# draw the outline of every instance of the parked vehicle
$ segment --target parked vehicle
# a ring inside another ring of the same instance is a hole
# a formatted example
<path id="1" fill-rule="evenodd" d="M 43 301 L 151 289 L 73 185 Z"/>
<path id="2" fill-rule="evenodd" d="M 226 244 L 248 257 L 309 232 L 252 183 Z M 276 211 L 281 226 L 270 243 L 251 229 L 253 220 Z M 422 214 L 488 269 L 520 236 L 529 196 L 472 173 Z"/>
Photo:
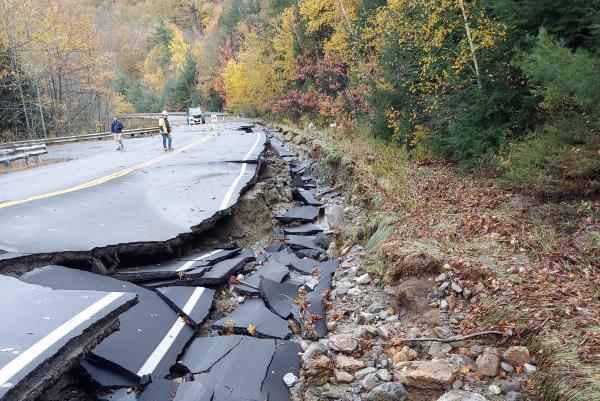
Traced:
<path id="1" fill-rule="evenodd" d="M 189 125 L 204 124 L 205 122 L 205 118 L 203 113 L 201 109 L 199 108 L 189 108 L 188 111 L 187 116 L 187 120 Z"/>

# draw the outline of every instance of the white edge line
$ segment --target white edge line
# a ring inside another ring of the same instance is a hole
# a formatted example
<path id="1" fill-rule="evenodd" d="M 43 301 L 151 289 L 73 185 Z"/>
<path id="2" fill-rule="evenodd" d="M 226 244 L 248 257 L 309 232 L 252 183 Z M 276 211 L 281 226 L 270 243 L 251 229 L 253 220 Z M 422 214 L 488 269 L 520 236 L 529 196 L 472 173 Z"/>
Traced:
<path id="1" fill-rule="evenodd" d="M 171 328 L 146 361 L 139 370 L 137 374 L 141 377 L 142 376 L 153 373 L 156 368 L 167 352 L 183 328 L 186 324 L 179 316 Z M 204 292 L 205 288 L 201 287 L 196 287 L 196 288 L 185 305 L 182 310 L 184 314 L 189 314 L 193 309 Z"/>
<path id="2" fill-rule="evenodd" d="M 191 261 L 188 261 L 185 263 L 180 267 L 176 269 L 176 272 L 184 271 L 188 269 L 192 266 L 195 262 L 204 260 L 203 259 L 203 258 L 211 256 L 217 253 L 222 251 L 222 249 L 219 249 L 212 251 L 195 258 Z"/>
<path id="3" fill-rule="evenodd" d="M 122 292 L 113 292 L 108 294 L 71 318 L 48 334 L 19 355 L 0 370 L 0 386 L 6 385 L 8 381 L 39 356 L 77 327 L 125 294 Z"/>
<path id="4" fill-rule="evenodd" d="M 226 209 L 230 201 L 234 191 L 246 170 L 247 166 L 247 163 L 243 163 L 241 167 L 240 172 L 232 184 L 229 188 L 219 208 L 219 211 Z M 254 150 L 258 144 L 262 134 L 258 131 L 256 141 L 252 147 L 244 157 L 243 161 L 247 160 Z"/>

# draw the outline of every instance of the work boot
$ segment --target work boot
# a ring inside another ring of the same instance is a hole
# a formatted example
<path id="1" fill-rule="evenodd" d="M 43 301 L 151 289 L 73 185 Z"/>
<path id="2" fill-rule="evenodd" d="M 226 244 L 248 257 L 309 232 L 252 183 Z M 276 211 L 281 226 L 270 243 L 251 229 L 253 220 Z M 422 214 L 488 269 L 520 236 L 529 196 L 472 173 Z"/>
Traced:
<path id="1" fill-rule="evenodd" d="M 164 148 L 164 151 L 167 152 L 169 150 L 166 148 Z"/>

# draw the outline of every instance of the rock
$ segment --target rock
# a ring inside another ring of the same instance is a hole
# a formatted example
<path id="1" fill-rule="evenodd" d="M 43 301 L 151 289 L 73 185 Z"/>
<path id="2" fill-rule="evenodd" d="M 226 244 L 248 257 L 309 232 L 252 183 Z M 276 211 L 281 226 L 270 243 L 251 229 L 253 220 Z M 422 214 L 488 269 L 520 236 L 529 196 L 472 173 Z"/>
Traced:
<path id="1" fill-rule="evenodd" d="M 368 273 L 366 273 L 362 275 L 353 279 L 356 283 L 360 285 L 364 285 L 370 283 L 371 281 L 371 279 Z"/>
<path id="2" fill-rule="evenodd" d="M 489 401 L 485 397 L 480 394 L 472 392 L 461 390 L 451 390 L 440 397 L 437 401 Z"/>
<path id="3" fill-rule="evenodd" d="M 439 308 L 442 310 L 447 310 L 449 309 L 449 305 L 447 301 L 444 299 L 443 298 L 440 302 Z"/>
<path id="4" fill-rule="evenodd" d="M 327 327 L 328 331 L 335 331 L 337 327 L 337 322 L 335 321 L 331 321 L 327 322 Z"/>
<path id="5" fill-rule="evenodd" d="M 446 343 L 436 342 L 431 342 L 428 352 L 434 359 L 439 359 L 446 356 L 452 349 L 452 346 Z"/>
<path id="6" fill-rule="evenodd" d="M 332 349 L 336 351 L 347 353 L 353 352 L 356 348 L 358 344 L 357 340 L 352 337 L 351 335 L 347 334 L 339 334 L 333 335 L 329 338 L 329 344 Z"/>
<path id="7" fill-rule="evenodd" d="M 536 373 L 537 369 L 538 368 L 534 365 L 527 363 L 526 362 L 523 366 L 525 374 L 528 375 Z"/>
<path id="8" fill-rule="evenodd" d="M 330 227 L 332 229 L 340 228 L 346 224 L 346 220 L 344 216 L 344 207 L 340 205 L 333 205 L 328 208 L 326 215 L 327 220 Z"/>
<path id="9" fill-rule="evenodd" d="M 446 281 L 444 282 L 438 287 L 438 291 L 441 292 L 442 292 L 447 289 L 450 285 L 450 283 Z"/>
<path id="10" fill-rule="evenodd" d="M 461 367 L 470 365 L 473 363 L 472 362 L 467 356 L 458 354 L 452 354 L 448 360 L 451 365 L 457 368 L 461 368 Z"/>
<path id="11" fill-rule="evenodd" d="M 454 292 L 458 293 L 462 293 L 463 291 L 462 287 L 460 287 L 457 283 L 453 283 L 451 284 L 451 288 Z"/>
<path id="12" fill-rule="evenodd" d="M 354 375 L 351 374 L 347 372 L 338 370 L 335 370 L 334 374 L 337 382 L 340 383 L 351 383 L 354 379 Z"/>
<path id="13" fill-rule="evenodd" d="M 386 369 L 379 369 L 376 374 L 379 379 L 383 381 L 390 381 L 392 380 L 392 376 L 390 372 Z"/>
<path id="14" fill-rule="evenodd" d="M 470 347 L 469 350 L 474 356 L 477 356 L 483 353 L 484 349 L 485 348 L 479 345 L 474 345 Z"/>
<path id="15" fill-rule="evenodd" d="M 378 378 L 376 373 L 369 373 L 369 374 L 365 376 L 361 382 L 361 384 L 362 388 L 368 391 L 369 391 L 376 387 L 380 382 L 379 378 Z"/>
<path id="16" fill-rule="evenodd" d="M 355 371 L 364 367 L 364 362 L 348 356 L 342 354 L 338 354 L 335 360 L 335 364 L 338 369 L 350 371 Z"/>
<path id="17" fill-rule="evenodd" d="M 496 376 L 498 369 L 500 365 L 500 359 L 498 355 L 491 350 L 495 349 L 486 349 L 483 354 L 478 357 L 476 361 L 477 372 L 485 376 L 492 377 Z"/>
<path id="18" fill-rule="evenodd" d="M 360 288 L 356 287 L 352 288 L 350 288 L 347 293 L 348 295 L 353 296 L 358 296 L 362 294 L 362 290 Z"/>
<path id="19" fill-rule="evenodd" d="M 455 389 L 461 389 L 463 386 L 463 382 L 461 380 L 457 380 L 453 383 L 452 388 Z"/>
<path id="20" fill-rule="evenodd" d="M 318 386 L 325 384 L 333 374 L 333 361 L 325 355 L 321 355 L 315 360 L 311 363 L 309 368 L 306 372 L 306 376 L 308 379 L 308 381 L 311 385 Z"/>
<path id="21" fill-rule="evenodd" d="M 474 292 L 477 294 L 485 292 L 485 286 L 481 284 L 475 284 L 473 288 Z"/>
<path id="22" fill-rule="evenodd" d="M 435 280 L 436 283 L 440 283 L 446 281 L 447 276 L 446 275 L 445 273 L 442 273 L 436 277 Z"/>
<path id="23" fill-rule="evenodd" d="M 502 393 L 506 394 L 512 391 L 513 392 L 519 392 L 521 389 L 521 384 L 519 380 L 515 378 L 516 379 L 508 380 L 500 380 L 498 384 L 500 388 Z"/>
<path id="24" fill-rule="evenodd" d="M 292 373 L 291 372 L 286 374 L 283 377 L 283 379 L 288 388 L 292 387 L 296 383 L 298 378 Z"/>
<path id="25" fill-rule="evenodd" d="M 422 315 L 423 319 L 426 323 L 428 326 L 433 327 L 440 326 L 444 323 L 439 310 L 437 309 L 431 309 L 433 310 L 429 310 Z"/>
<path id="26" fill-rule="evenodd" d="M 527 395 L 519 392 L 513 391 L 511 391 L 506 394 L 506 401 L 529 401 L 530 399 Z"/>
<path id="27" fill-rule="evenodd" d="M 405 401 L 408 395 L 403 385 L 399 383 L 391 382 L 388 382 L 380 384 L 369 392 L 366 397 L 366 401 Z"/>
<path id="28" fill-rule="evenodd" d="M 433 330 L 436 335 L 440 338 L 446 339 L 452 335 L 452 332 L 450 328 L 446 326 L 442 326 L 438 327 L 435 327 Z"/>
<path id="29" fill-rule="evenodd" d="M 323 343 L 319 342 L 314 342 L 309 345 L 308 349 L 302 354 L 302 359 L 303 365 L 307 366 L 314 360 L 320 356 L 326 354 L 328 348 Z"/>
<path id="30" fill-rule="evenodd" d="M 501 369 L 506 372 L 508 373 L 512 373 L 514 370 L 513 366 L 503 361 L 502 361 L 500 365 Z"/>
<path id="31" fill-rule="evenodd" d="M 383 325 L 378 327 L 377 328 L 377 335 L 381 336 L 382 338 L 386 338 L 386 339 L 391 337 L 395 331 L 393 327 L 390 325 Z"/>
<path id="32" fill-rule="evenodd" d="M 497 395 L 501 394 L 501 390 L 499 386 L 494 384 L 491 384 L 488 388 L 488 390 L 491 394 L 496 395 Z"/>
<path id="33" fill-rule="evenodd" d="M 510 346 L 503 354 L 503 359 L 507 362 L 513 366 L 521 366 L 530 361 L 531 359 L 529 352 L 527 347 L 521 346 Z"/>
<path id="34" fill-rule="evenodd" d="M 376 315 L 366 312 L 360 312 L 357 317 L 356 319 L 356 323 L 361 324 L 366 324 L 371 323 L 376 319 Z"/>
<path id="35" fill-rule="evenodd" d="M 441 389 L 450 388 L 456 379 L 458 369 L 453 366 L 445 360 L 435 360 L 433 361 L 419 361 L 405 362 L 395 365 L 395 380 L 403 384 L 425 389 Z"/>
<path id="36" fill-rule="evenodd" d="M 387 322 L 393 322 L 398 321 L 399 317 L 399 315 L 395 314 L 390 316 L 389 316 L 384 320 Z"/>
<path id="37" fill-rule="evenodd" d="M 472 297 L 473 293 L 470 289 L 466 288 L 464 289 L 463 290 L 463 297 L 468 300 L 469 299 Z"/>
<path id="38" fill-rule="evenodd" d="M 392 360 L 394 365 L 398 363 L 403 362 L 411 361 L 417 358 L 418 354 L 415 350 L 412 349 L 407 346 L 403 346 L 401 349 L 398 347 L 392 347 L 388 348 L 385 352 Z"/>
<path id="39" fill-rule="evenodd" d="M 360 370 L 355 373 L 355 377 L 357 380 L 361 380 L 369 374 L 374 373 L 378 370 L 372 367 L 367 367 L 365 368 Z"/>
<path id="40" fill-rule="evenodd" d="M 337 283 L 335 291 L 337 295 L 343 295 L 347 294 L 351 287 L 351 286 L 350 282 L 346 281 L 341 281 Z"/>

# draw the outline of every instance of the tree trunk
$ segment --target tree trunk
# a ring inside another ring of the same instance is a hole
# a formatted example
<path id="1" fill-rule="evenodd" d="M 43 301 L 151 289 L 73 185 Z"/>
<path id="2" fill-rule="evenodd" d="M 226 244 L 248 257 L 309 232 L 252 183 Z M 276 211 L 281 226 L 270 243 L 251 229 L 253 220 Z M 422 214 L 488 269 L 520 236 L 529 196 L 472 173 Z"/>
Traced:
<path id="1" fill-rule="evenodd" d="M 478 86 L 481 90 L 482 86 L 480 74 L 478 62 L 473 42 L 468 18 L 466 12 L 464 4 L 464 0 L 459 0 L 459 4 L 461 9 L 464 21 L 466 34 L 468 41 L 472 58 L 473 64 Z"/>

